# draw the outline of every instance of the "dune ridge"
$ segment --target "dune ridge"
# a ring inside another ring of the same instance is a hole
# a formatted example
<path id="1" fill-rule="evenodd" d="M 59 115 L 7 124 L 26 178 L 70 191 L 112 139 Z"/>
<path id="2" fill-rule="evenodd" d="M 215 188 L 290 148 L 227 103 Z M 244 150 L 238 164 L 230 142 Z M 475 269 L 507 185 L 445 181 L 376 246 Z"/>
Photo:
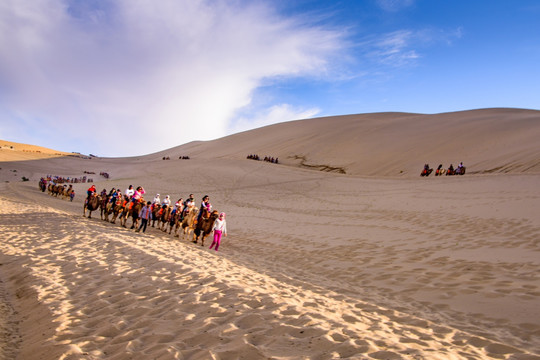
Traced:
<path id="1" fill-rule="evenodd" d="M 272 125 L 207 142 L 197 142 L 166 150 L 156 155 L 169 154 L 173 157 L 184 152 L 196 156 L 230 157 L 239 159 L 252 153 L 278 157 L 281 163 L 298 167 L 307 162 L 313 167 L 341 169 L 347 174 L 354 175 L 387 176 L 397 177 L 406 175 L 417 176 L 425 162 L 436 168 L 441 163 L 447 168 L 452 162 L 455 167 L 462 160 L 474 173 L 531 173 L 540 171 L 540 146 L 536 140 L 540 134 L 540 111 L 520 109 L 481 109 L 475 110 L 437 114 L 381 113 L 338 116 L 294 121 Z"/>
<path id="2" fill-rule="evenodd" d="M 79 156 L 80 154 L 55 150 L 40 146 L 18 143 L 4 140 L 0 140 L 0 162 L 7 161 L 19 161 L 41 159 L 54 157 L 71 156 Z"/>

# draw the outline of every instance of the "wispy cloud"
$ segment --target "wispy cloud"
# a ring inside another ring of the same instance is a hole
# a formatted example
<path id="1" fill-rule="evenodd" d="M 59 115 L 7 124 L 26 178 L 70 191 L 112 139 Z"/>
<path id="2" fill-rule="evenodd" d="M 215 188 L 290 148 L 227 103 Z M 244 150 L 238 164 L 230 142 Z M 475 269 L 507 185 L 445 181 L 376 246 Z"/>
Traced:
<path id="1" fill-rule="evenodd" d="M 414 30 L 405 29 L 383 34 L 371 35 L 358 42 L 357 46 L 363 54 L 364 57 L 376 64 L 394 67 L 414 66 L 423 57 L 422 50 L 439 44 L 452 45 L 454 41 L 461 38 L 464 32 L 463 28 L 459 27 L 457 29 L 449 30 L 430 28 L 426 28 Z"/>
<path id="2" fill-rule="evenodd" d="M 416 0 L 378 0 L 376 1 L 378 5 L 378 6 L 382 8 L 383 10 L 391 12 L 396 12 L 408 7 L 414 5 L 415 1 Z"/>
<path id="3" fill-rule="evenodd" d="M 27 141 L 71 151 L 79 149 L 63 148 L 65 132 L 78 140 L 82 151 L 114 156 L 142 154 L 160 150 L 194 140 L 215 138 L 226 134 L 235 113 L 250 103 L 253 92 L 266 78 L 304 76 L 328 72 L 332 57 L 344 46 L 342 34 L 279 15 L 269 6 L 227 1 L 125 0 L 116 1 L 6 0 L 0 4 L 0 41 L 3 50 L 0 54 L 0 138 L 11 139 L 24 125 L 35 130 L 26 134 Z M 266 122 L 291 116 L 299 116 L 297 111 L 278 106 L 267 111 Z"/>
<path id="4" fill-rule="evenodd" d="M 400 66 L 408 64 L 412 61 L 416 60 L 419 56 L 416 51 L 417 50 L 411 48 L 414 35 L 413 31 L 402 30 L 387 34 L 378 39 L 374 44 L 375 49 L 371 53 L 371 55 L 377 57 L 383 63 L 395 66 Z"/>

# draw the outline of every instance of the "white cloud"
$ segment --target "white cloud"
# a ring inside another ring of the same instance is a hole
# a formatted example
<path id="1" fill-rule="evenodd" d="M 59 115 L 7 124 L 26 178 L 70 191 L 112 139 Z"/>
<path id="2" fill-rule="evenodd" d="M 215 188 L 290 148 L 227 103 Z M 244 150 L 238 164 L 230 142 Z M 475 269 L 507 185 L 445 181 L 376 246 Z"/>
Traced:
<path id="1" fill-rule="evenodd" d="M 441 43 L 443 44 L 450 45 L 457 39 L 463 36 L 463 29 L 461 28 L 447 30 L 434 28 L 424 28 L 415 30 L 405 29 L 395 31 L 384 34 L 367 36 L 363 41 L 359 41 L 357 45 L 363 52 L 365 56 L 376 63 L 393 67 L 399 67 L 415 65 L 422 56 L 422 49 Z"/>
<path id="2" fill-rule="evenodd" d="M 205 140 L 225 135 L 229 131 L 228 123 L 239 109 L 250 104 L 253 92 L 265 78 L 319 74 L 328 71 L 329 60 L 343 45 L 341 34 L 281 16 L 265 5 L 226 1 L 128 0 L 111 1 L 5 0 L 0 5 L 0 118 L 0 138 L 14 139 L 16 132 L 27 131 L 27 141 L 50 147 L 74 146 L 66 142 L 66 130 L 77 143 L 78 148 L 60 148 L 60 150 L 89 152 L 111 156 L 145 154 L 195 140 Z M 298 116 L 290 108 L 277 106 L 269 111 L 265 121 Z M 23 126 L 32 127 L 28 132 Z"/>
<path id="3" fill-rule="evenodd" d="M 318 108 L 304 109 L 292 106 L 288 104 L 282 104 L 278 105 L 275 105 L 249 117 L 239 117 L 230 128 L 230 133 L 235 133 L 249 130 L 273 124 L 290 121 L 313 118 L 321 112 Z"/>

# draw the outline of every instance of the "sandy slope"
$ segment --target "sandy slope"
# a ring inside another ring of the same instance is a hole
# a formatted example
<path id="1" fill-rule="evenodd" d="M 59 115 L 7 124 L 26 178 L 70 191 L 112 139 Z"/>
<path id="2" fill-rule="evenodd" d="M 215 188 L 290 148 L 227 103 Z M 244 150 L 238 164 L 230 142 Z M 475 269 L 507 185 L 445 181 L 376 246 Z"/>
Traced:
<path id="1" fill-rule="evenodd" d="M 363 114 L 295 121 L 270 126 L 234 135 L 210 142 L 201 142 L 185 145 L 162 152 L 163 156 L 177 157 L 177 154 L 189 154 L 199 157 L 233 157 L 239 159 L 253 153 L 278 157 L 282 163 L 298 166 L 302 164 L 313 169 L 323 169 L 357 175 L 388 176 L 417 176 L 426 162 L 435 168 L 442 163 L 446 169 L 452 162 L 455 167 L 460 161 L 464 162 L 470 172 L 479 173 L 540 172 L 540 144 L 537 140 L 540 136 L 540 111 L 515 109 L 484 109 L 471 111 L 429 115 L 397 113 Z"/>
<path id="2" fill-rule="evenodd" d="M 0 162 L 7 161 L 19 161 L 41 159 L 63 156 L 74 155 L 78 154 L 64 152 L 34 145 L 11 142 L 10 141 L 0 140 Z"/>
<path id="3" fill-rule="evenodd" d="M 539 173 L 516 165 L 535 162 L 526 157 L 539 146 L 523 131 L 521 139 L 501 153 L 484 154 L 476 160 L 478 164 L 508 163 L 513 173 L 479 173 L 460 177 L 420 178 L 417 174 L 395 178 L 351 176 L 247 160 L 243 154 L 252 143 L 225 138 L 214 142 L 194 143 L 142 158 L 98 159 L 63 158 L 1 163 L 2 171 L 17 169 L 17 173 L 32 178 L 31 182 L 0 183 L 0 282 L 1 316 L 0 357 L 24 359 L 241 359 L 335 359 L 540 359 L 539 271 L 540 267 Z M 229 234 L 218 253 L 152 229 L 143 235 L 100 220 L 96 213 L 89 219 L 82 217 L 82 195 L 89 184 L 74 184 L 77 195 L 73 203 L 37 191 L 37 179 L 45 173 L 79 177 L 83 170 L 108 171 L 113 179 L 96 178 L 98 189 L 143 184 L 150 196 L 170 194 L 173 200 L 193 192 L 198 200 L 208 193 L 215 208 L 227 212 Z M 176 155 L 190 155 L 192 160 L 178 160 Z M 524 160 L 512 162 L 514 154 L 521 154 Z M 304 149 L 310 148 L 312 139 L 305 139 Z M 292 135 L 285 131 L 273 141 Z M 172 158 L 168 161 L 160 160 L 167 152 Z M 276 145 L 276 153 L 285 148 Z"/>

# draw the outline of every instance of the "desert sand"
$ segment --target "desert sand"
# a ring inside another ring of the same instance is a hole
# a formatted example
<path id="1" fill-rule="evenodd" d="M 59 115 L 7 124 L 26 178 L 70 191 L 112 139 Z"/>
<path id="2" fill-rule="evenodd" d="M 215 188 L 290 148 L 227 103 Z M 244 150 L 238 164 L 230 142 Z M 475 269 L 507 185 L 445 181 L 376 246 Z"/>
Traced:
<path id="1" fill-rule="evenodd" d="M 0 175 L 0 359 L 514 359 L 540 359 L 540 141 L 540 111 L 512 109 L 487 109 L 434 115 L 386 113 L 305 120 L 274 125 L 207 142 L 195 142 L 150 155 L 121 158 L 35 157 L 22 160 L 2 155 Z M 150 201 L 156 193 L 177 200 L 193 193 L 198 203 L 207 193 L 214 208 L 227 213 L 228 235 L 217 252 L 201 246 L 150 227 L 144 234 L 101 220 L 98 212 L 83 218 L 83 198 L 89 183 L 73 183 L 77 195 L 73 202 L 38 191 L 38 179 L 48 174 L 78 178 L 91 171 L 98 190 L 143 185 Z M 462 161 L 468 168 L 465 176 L 419 177 L 424 163 L 450 165 Z M 245 159 L 248 154 L 278 157 L 280 164 Z M 110 180 L 99 176 L 100 171 L 110 173 Z"/>
<path id="2" fill-rule="evenodd" d="M 3 140 L 0 140 L 0 162 L 9 161 L 18 161 L 42 159 L 58 157 L 73 156 L 79 156 L 80 154 L 65 152 L 34 145 L 17 143 Z"/>

